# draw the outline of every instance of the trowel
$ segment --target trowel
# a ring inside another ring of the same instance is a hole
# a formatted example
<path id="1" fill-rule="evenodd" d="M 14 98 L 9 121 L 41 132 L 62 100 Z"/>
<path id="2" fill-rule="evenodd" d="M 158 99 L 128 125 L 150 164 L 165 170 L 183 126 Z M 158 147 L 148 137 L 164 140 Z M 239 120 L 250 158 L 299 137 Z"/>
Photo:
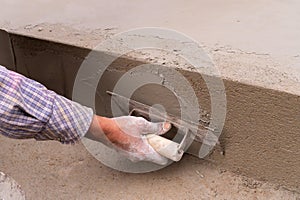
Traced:
<path id="1" fill-rule="evenodd" d="M 163 122 L 168 122 L 173 126 L 167 133 L 162 136 L 160 136 L 153 134 L 149 134 L 145 135 L 149 143 L 158 153 L 167 158 L 174 161 L 180 161 L 184 153 L 187 153 L 201 158 L 200 151 L 202 145 L 206 146 L 206 149 L 212 150 L 216 144 L 219 144 L 218 139 L 214 134 L 214 129 L 210 128 L 208 121 L 200 120 L 200 123 L 196 123 L 189 121 L 185 121 L 173 115 L 159 110 L 150 106 L 134 100 L 109 91 L 107 91 L 107 94 L 111 95 L 111 99 L 120 109 L 123 113 L 123 115 L 137 116 L 142 117 L 150 121 Z"/>

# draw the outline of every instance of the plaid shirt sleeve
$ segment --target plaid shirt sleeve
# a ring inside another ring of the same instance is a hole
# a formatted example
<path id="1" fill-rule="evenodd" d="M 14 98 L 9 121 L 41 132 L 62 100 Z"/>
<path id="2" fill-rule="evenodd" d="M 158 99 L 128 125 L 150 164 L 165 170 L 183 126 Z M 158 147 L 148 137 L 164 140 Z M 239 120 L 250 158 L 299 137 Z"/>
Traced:
<path id="1" fill-rule="evenodd" d="M 44 87 L 44 86 L 37 82 L 0 66 L 0 133 L 5 136 L 18 139 L 22 139 L 33 138 L 37 140 L 57 140 L 63 143 L 74 143 L 86 134 L 91 123 L 93 115 L 93 110 L 77 103 L 69 100 Z"/>

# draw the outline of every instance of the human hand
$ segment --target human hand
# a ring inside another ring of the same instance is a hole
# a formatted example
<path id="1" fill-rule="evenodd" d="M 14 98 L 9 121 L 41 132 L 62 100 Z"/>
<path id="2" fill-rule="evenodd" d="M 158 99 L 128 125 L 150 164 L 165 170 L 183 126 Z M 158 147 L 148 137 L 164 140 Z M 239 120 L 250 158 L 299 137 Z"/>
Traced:
<path id="1" fill-rule="evenodd" d="M 145 135 L 149 134 L 153 134 L 160 135 L 165 133 L 171 128 L 171 124 L 166 122 L 153 123 L 148 121 L 141 117 L 127 116 L 112 118 L 106 118 L 98 116 L 95 116 L 96 120 L 96 125 L 103 130 L 101 131 L 95 129 L 92 134 L 97 138 L 101 138 L 103 143 L 103 137 L 99 137 L 100 132 L 106 136 L 106 144 L 108 140 L 116 149 L 116 150 L 129 159 L 134 162 L 141 161 L 148 161 L 153 162 L 157 164 L 164 165 L 168 163 L 168 159 L 162 156 L 153 149 L 146 139 Z"/>

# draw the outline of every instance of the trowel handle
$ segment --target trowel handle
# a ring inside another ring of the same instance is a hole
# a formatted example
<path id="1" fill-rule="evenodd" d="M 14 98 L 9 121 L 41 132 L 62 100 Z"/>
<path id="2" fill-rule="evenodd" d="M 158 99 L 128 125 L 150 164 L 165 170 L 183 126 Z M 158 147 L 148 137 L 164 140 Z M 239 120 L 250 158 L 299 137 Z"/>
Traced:
<path id="1" fill-rule="evenodd" d="M 184 152 L 180 150 L 179 149 L 179 144 L 177 143 L 160 136 L 153 134 L 150 134 L 146 135 L 148 142 L 154 149 L 156 151 L 161 155 L 174 161 L 178 161 L 181 159 Z"/>

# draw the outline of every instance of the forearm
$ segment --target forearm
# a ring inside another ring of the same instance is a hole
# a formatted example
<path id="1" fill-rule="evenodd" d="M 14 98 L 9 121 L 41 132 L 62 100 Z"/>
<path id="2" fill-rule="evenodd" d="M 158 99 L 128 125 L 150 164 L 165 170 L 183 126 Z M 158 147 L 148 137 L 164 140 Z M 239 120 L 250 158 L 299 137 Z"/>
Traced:
<path id="1" fill-rule="evenodd" d="M 99 141 L 109 146 L 113 146 L 121 153 L 133 161 L 138 161 L 142 160 L 154 162 L 160 164 L 167 164 L 167 159 L 157 153 L 148 143 L 142 135 L 151 133 L 158 134 L 163 134 L 172 126 L 168 123 L 152 123 L 140 117 L 126 116 L 123 117 L 109 118 L 93 115 L 93 110 L 65 98 L 46 88 L 37 82 L 0 66 L 0 133 L 8 137 L 22 139 L 33 138 L 37 140 L 57 140 L 63 143 L 74 143 L 84 136 L 94 140 Z"/>
<path id="2" fill-rule="evenodd" d="M 19 74 L 0 66 L 0 119 L 0 133 L 6 136 L 19 139 L 34 138 L 38 140 L 58 140 L 64 143 L 73 143 L 83 136 L 87 131 L 92 121 L 93 111 L 89 108 L 82 106 L 63 97 L 48 89 L 36 81 L 29 79 Z"/>
<path id="3" fill-rule="evenodd" d="M 88 131 L 85 136 L 86 137 L 93 140 L 101 142 L 109 146 L 111 146 L 112 143 L 116 143 L 119 141 L 124 141 L 121 137 L 117 130 L 119 129 L 113 121 L 113 119 L 105 117 L 95 115 L 94 114 L 93 119 Z"/>
<path id="4" fill-rule="evenodd" d="M 87 133 L 86 132 L 85 137 L 96 141 L 100 141 L 104 143 L 106 143 L 107 142 L 106 137 L 104 132 L 105 126 L 105 122 L 106 120 L 107 122 L 108 118 L 98 116 L 94 115 L 93 114 L 93 118 L 90 126 Z"/>

